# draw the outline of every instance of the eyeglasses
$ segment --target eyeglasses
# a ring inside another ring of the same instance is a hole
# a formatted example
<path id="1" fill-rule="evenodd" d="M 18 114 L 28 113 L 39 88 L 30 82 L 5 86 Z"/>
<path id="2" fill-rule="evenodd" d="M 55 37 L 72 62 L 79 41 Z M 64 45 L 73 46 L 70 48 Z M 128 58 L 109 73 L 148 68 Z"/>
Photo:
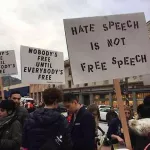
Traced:
<path id="1" fill-rule="evenodd" d="M 125 112 L 125 114 L 130 114 L 130 112 Z"/>

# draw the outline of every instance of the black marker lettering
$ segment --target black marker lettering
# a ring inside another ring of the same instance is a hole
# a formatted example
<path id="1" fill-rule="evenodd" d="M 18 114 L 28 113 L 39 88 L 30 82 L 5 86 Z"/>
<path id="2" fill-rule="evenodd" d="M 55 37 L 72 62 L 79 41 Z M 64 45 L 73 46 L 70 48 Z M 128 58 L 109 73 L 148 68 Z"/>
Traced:
<path id="1" fill-rule="evenodd" d="M 71 27 L 72 35 L 76 35 L 75 34 L 77 35 L 77 28 L 75 27 Z"/>
<path id="2" fill-rule="evenodd" d="M 94 69 L 93 65 L 88 65 L 88 72 L 93 72 L 93 67 Z"/>
<path id="3" fill-rule="evenodd" d="M 127 23 L 128 28 L 131 28 L 132 27 L 131 20 L 128 20 Z"/>
<path id="4" fill-rule="evenodd" d="M 95 30 L 94 31 L 95 24 L 90 24 L 90 31 L 94 32 Z"/>
<path id="5" fill-rule="evenodd" d="M 98 69 L 100 69 L 99 61 L 95 62 L 96 71 Z"/>
<path id="6" fill-rule="evenodd" d="M 82 63 L 81 65 L 82 71 L 85 71 L 85 63 Z"/>
<path id="7" fill-rule="evenodd" d="M 130 58 L 130 60 L 131 66 L 135 65 L 135 58 Z"/>
<path id="8" fill-rule="evenodd" d="M 139 28 L 139 24 L 138 21 L 134 21 L 133 24 L 134 22 L 134 29 L 138 29 Z"/>
<path id="9" fill-rule="evenodd" d="M 116 64 L 117 63 L 116 58 L 117 57 L 113 57 L 112 60 L 112 64 Z"/>
<path id="10" fill-rule="evenodd" d="M 102 68 L 102 70 L 107 70 L 106 66 L 106 62 L 102 62 L 101 64 Z"/>
<path id="11" fill-rule="evenodd" d="M 108 31 L 108 28 L 106 24 L 103 24 L 103 27 L 104 31 Z"/>

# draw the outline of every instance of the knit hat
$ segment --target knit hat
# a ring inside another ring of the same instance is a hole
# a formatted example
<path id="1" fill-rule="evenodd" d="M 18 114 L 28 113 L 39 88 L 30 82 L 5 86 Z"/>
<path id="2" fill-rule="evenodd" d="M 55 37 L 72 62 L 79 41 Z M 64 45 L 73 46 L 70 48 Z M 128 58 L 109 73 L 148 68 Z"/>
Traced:
<path id="1" fill-rule="evenodd" d="M 0 108 L 8 110 L 7 111 L 7 112 L 10 111 L 14 112 L 15 110 L 15 102 L 12 100 L 2 100 L 0 104 Z"/>
<path id="2" fill-rule="evenodd" d="M 150 95 L 149 95 L 144 98 L 144 102 L 143 102 L 145 106 L 150 106 Z"/>

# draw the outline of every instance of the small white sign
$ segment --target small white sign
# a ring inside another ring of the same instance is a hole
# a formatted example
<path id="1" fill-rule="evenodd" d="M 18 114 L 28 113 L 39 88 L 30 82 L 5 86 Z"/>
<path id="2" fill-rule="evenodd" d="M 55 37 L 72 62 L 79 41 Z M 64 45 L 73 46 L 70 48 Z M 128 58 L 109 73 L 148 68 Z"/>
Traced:
<path id="1" fill-rule="evenodd" d="M 139 75 L 146 74 L 150 73 L 150 41 L 148 37 L 148 32 L 145 18 L 144 13 L 137 13 L 133 14 L 128 14 L 116 15 L 100 17 L 92 17 L 72 19 L 64 19 L 64 25 L 68 49 L 71 65 L 73 77 L 74 84 L 78 84 L 105 80 L 112 79 L 121 78 Z"/>
<path id="2" fill-rule="evenodd" d="M 7 51 L 0 51 L 0 76 L 3 76 L 14 75 L 18 74 L 17 69 L 15 54 L 14 50 L 9 50 Z"/>
<path id="3" fill-rule="evenodd" d="M 63 53 L 54 51 L 46 50 L 38 48 L 29 47 L 25 46 L 21 46 L 21 62 L 22 82 L 24 82 L 32 84 L 64 84 L 65 82 L 64 70 L 64 66 Z"/>

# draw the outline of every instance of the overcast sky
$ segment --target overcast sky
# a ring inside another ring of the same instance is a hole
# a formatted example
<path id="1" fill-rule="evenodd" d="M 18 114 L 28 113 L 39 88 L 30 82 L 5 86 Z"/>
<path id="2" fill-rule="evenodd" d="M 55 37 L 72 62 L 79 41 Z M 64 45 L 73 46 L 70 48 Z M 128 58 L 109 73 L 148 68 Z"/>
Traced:
<path id="1" fill-rule="evenodd" d="M 68 18 L 82 17 L 93 16 L 101 16 L 106 15 L 126 13 L 141 12 L 145 12 L 147 22 L 150 18 L 150 0 L 1 0 L 0 3 L 0 49 L 3 50 L 14 49 L 16 53 L 17 60 L 19 73 L 20 78 L 20 45 L 24 45 L 42 48 L 64 52 L 65 58 L 67 60 L 67 49 L 65 39 L 63 24 L 63 19 Z"/>

